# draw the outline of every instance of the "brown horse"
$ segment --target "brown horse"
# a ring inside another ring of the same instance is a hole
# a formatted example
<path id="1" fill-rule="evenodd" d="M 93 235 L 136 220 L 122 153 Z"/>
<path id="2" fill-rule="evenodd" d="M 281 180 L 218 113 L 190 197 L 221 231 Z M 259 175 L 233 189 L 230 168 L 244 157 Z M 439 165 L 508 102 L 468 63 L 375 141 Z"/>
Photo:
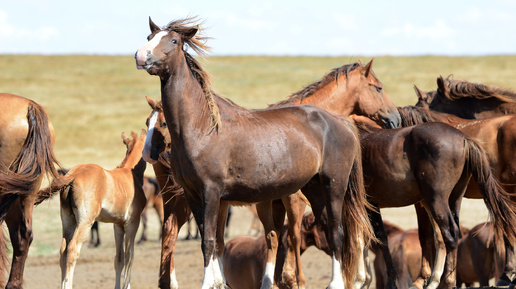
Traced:
<path id="1" fill-rule="evenodd" d="M 141 244 L 147 240 L 146 230 L 147 228 L 147 212 L 150 208 L 154 208 L 158 216 L 159 222 L 162 227 L 164 215 L 164 207 L 162 195 L 161 196 L 158 182 L 156 178 L 148 177 L 144 177 L 143 184 L 143 189 L 147 202 L 145 207 L 141 214 L 142 232 L 141 236 L 137 244 Z"/>
<path id="2" fill-rule="evenodd" d="M 365 210 L 366 202 L 361 181 L 360 149 L 353 126 L 348 120 L 312 106 L 286 106 L 261 110 L 247 110 L 212 93 L 208 75 L 191 55 L 183 50 L 184 43 L 201 54 L 206 47 L 195 36 L 199 26 L 189 26 L 191 19 L 172 22 L 163 30 L 150 21 L 151 31 L 149 42 L 136 53 L 137 66 L 161 78 L 163 109 L 171 137 L 173 151 L 171 162 L 174 176 L 184 189 L 186 197 L 201 231 L 205 270 L 202 288 L 220 288 L 224 286 L 223 270 L 219 262 L 224 247 L 216 243 L 215 233 L 222 220 L 216 216 L 220 209 L 225 216 L 226 207 L 221 206 L 220 201 L 243 203 L 268 202 L 288 196 L 301 189 L 310 202 L 316 218 L 328 226 L 327 232 L 333 260 L 332 280 L 328 288 L 343 288 L 344 284 L 351 286 L 356 268 L 360 260 L 363 241 L 367 241 L 371 233 Z M 278 235 L 272 230 L 267 233 L 269 245 Z M 341 225 L 343 214 L 347 220 L 346 226 Z M 346 253 L 342 251 L 343 245 L 347 248 Z"/>
<path id="3" fill-rule="evenodd" d="M 37 103 L 23 97 L 4 93 L 0 93 L 0 102 L 2 106 L 0 117 L 0 222 L 5 221 L 9 230 L 13 253 L 11 268 L 8 283 L 5 283 L 5 274 L 8 270 L 6 250 L 0 250 L 0 280 L 0 287 L 11 288 L 22 288 L 24 266 L 33 237 L 32 228 L 32 212 L 40 185 L 45 175 L 54 177 L 58 175 L 55 165 L 60 166 L 53 153 L 54 137 L 53 127 L 44 109 Z M 5 249 L 5 238 L 1 229 L 0 248 Z"/>
<path id="4" fill-rule="evenodd" d="M 131 267 L 134 257 L 134 241 L 139 225 L 141 213 L 147 203 L 143 190 L 143 176 L 146 164 L 141 157 L 146 135 L 145 129 L 139 137 L 134 132 L 131 139 L 122 134 L 123 141 L 127 148 L 126 156 L 120 165 L 112 170 L 106 170 L 97 165 L 92 164 L 78 165 L 74 167 L 64 176 L 57 179 L 46 191 L 50 195 L 58 191 L 60 192 L 61 214 L 63 233 L 60 262 L 62 274 L 62 288 L 72 288 L 74 269 L 83 243 L 87 237 L 94 221 L 114 223 L 116 250 L 115 262 L 116 278 L 115 288 L 129 288 Z"/>
<path id="5" fill-rule="evenodd" d="M 361 140 L 363 156 L 364 175 L 368 197 L 371 203 L 380 207 L 401 207 L 421 202 L 430 216 L 431 224 L 433 228 L 434 242 L 438 245 L 430 278 L 426 288 L 435 288 L 439 285 L 442 274 L 445 288 L 452 288 L 455 284 L 455 276 L 453 271 L 456 263 L 456 252 L 459 233 L 458 214 L 461 200 L 471 176 L 479 183 L 479 188 L 491 214 L 496 221 L 496 234 L 500 241 L 505 232 L 512 240 L 516 234 L 516 227 L 513 222 L 516 216 L 512 210 L 516 208 L 507 195 L 492 175 L 486 154 L 475 141 L 463 133 L 445 124 L 439 123 L 427 123 L 420 125 L 393 130 L 361 129 Z"/>
<path id="6" fill-rule="evenodd" d="M 438 89 L 422 95 L 421 96 L 430 109 L 451 114 L 468 119 L 483 119 L 508 114 L 516 114 L 516 93 L 511 90 L 475 83 L 447 78 L 439 77 L 437 79 Z"/>
<path id="7" fill-rule="evenodd" d="M 397 283 L 399 289 L 408 289 L 412 282 L 416 280 L 419 275 L 421 266 L 421 248 L 419 240 L 418 229 L 413 229 L 405 230 L 398 226 L 388 221 L 383 221 L 384 226 L 387 233 L 389 251 L 398 270 Z M 383 250 L 377 243 L 373 243 L 371 249 L 376 255 L 374 262 L 375 275 L 376 279 L 376 288 L 385 288 L 386 282 L 388 277 L 386 264 L 383 259 Z M 460 261 L 458 258 L 458 264 Z"/>
<path id="8" fill-rule="evenodd" d="M 236 237 L 229 241 L 225 246 L 223 257 L 224 272 L 228 286 L 233 289 L 260 289 L 263 273 L 267 259 L 267 247 L 265 235 L 258 237 L 242 236 Z M 330 256 L 332 253 L 328 245 L 324 230 L 322 226 L 316 223 L 314 215 L 310 213 L 303 216 L 301 225 L 300 236 L 300 250 L 301 254 L 311 246 L 315 246 Z M 283 237 L 279 246 L 286 248 L 291 245 L 286 237 L 288 228 L 285 224 L 283 231 Z M 278 257 L 276 267 L 282 267 L 282 261 L 287 257 L 284 250 L 281 256 Z M 288 285 L 285 288 L 295 288 Z M 295 280 L 290 281 L 295 283 Z"/>
<path id="9" fill-rule="evenodd" d="M 400 109 L 404 125 L 411 125 L 416 123 L 429 122 L 443 122 L 452 125 L 472 137 L 479 139 L 482 143 L 494 175 L 508 192 L 513 195 L 515 191 L 516 175 L 516 164 L 513 160 L 513 149 L 516 138 L 515 130 L 516 126 L 516 118 L 511 115 L 497 117 L 479 120 L 473 120 L 465 119 L 449 114 L 437 112 L 420 107 L 405 107 Z M 465 196 L 469 198 L 479 198 L 480 196 L 477 184 L 474 181 L 469 183 Z M 506 240 L 506 247 L 510 248 L 512 243 Z M 506 270 L 511 271 L 511 267 L 506 267 Z M 419 93 L 424 93 L 419 90 L 415 90 Z M 423 276 L 425 276 L 425 270 L 423 270 Z M 428 250 L 423 250 L 423 252 L 428 252 Z M 426 259 L 424 256 L 424 266 Z M 425 248 L 425 245 L 421 245 Z"/>

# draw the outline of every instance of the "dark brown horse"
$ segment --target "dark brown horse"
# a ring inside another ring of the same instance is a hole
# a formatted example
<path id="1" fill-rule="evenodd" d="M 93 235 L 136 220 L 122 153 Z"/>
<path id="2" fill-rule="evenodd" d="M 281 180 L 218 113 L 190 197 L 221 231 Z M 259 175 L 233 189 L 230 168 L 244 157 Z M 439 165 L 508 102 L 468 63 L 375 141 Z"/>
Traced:
<path id="1" fill-rule="evenodd" d="M 427 104 L 430 109 L 451 114 L 468 119 L 481 119 L 508 114 L 516 114 L 516 92 L 506 89 L 475 83 L 447 78 L 439 77 L 437 80 L 438 89 L 422 95 L 423 99 Z"/>
<path id="2" fill-rule="evenodd" d="M 439 285 L 442 274 L 445 288 L 452 288 L 455 284 L 455 276 L 453 272 L 456 262 L 456 252 L 459 235 L 458 214 L 461 200 L 471 176 L 478 182 L 481 193 L 496 224 L 496 232 L 499 239 L 506 233 L 513 239 L 516 234 L 516 226 L 512 222 L 516 220 L 516 216 L 512 210 L 516 208 L 491 173 L 490 167 L 486 154 L 475 141 L 463 133 L 445 124 L 439 123 L 428 123 L 394 130 L 361 129 L 361 140 L 363 156 L 364 175 L 368 197 L 371 203 L 380 207 L 401 207 L 421 202 L 431 218 L 434 240 L 438 245 L 430 278 L 426 288 L 435 288 Z M 428 239 L 432 239 L 431 234 Z"/>
<path id="3" fill-rule="evenodd" d="M 198 31 L 198 26 L 190 26 L 191 20 L 178 20 L 161 29 L 150 20 L 151 32 L 148 43 L 136 53 L 137 65 L 161 79 L 163 109 L 170 133 L 173 151 L 171 165 L 174 177 L 184 189 L 186 197 L 201 231 L 205 270 L 202 288 L 221 288 L 225 287 L 220 260 L 223 249 L 216 241 L 217 223 L 222 224 L 217 215 L 223 201 L 246 203 L 265 202 L 283 198 L 301 189 L 310 202 L 316 218 L 328 226 L 327 235 L 333 258 L 333 276 L 328 288 L 341 288 L 352 285 L 355 271 L 362 255 L 360 245 L 370 237 L 371 232 L 365 209 L 367 203 L 361 185 L 360 147 L 353 127 L 347 119 L 334 115 L 313 106 L 289 106 L 260 110 L 247 110 L 212 93 L 208 76 L 195 59 L 182 48 L 185 43 L 202 54 L 205 47 L 195 35 Z M 265 232 L 273 240 L 277 232 Z M 342 215 L 346 221 L 346 227 L 342 223 Z"/>
<path id="4" fill-rule="evenodd" d="M 1 93 L 0 98 L 2 105 L 0 116 L 0 222 L 5 221 L 8 227 L 13 251 L 13 256 L 9 280 L 6 286 L 3 274 L 8 270 L 7 264 L 0 264 L 0 287 L 11 288 L 22 288 L 22 284 L 24 267 L 30 245 L 33 237 L 32 228 L 32 213 L 36 197 L 42 181 L 45 175 L 56 177 L 58 173 L 54 165 L 59 165 L 53 153 L 54 135 L 53 127 L 47 115 L 42 107 L 34 101 L 16 95 Z M 0 251 L 2 261 L 7 260 L 6 251 Z M 5 248 L 5 237 L 0 236 L 1 248 Z"/>
<path id="5" fill-rule="evenodd" d="M 513 149 L 516 138 L 515 127 L 516 129 L 516 116 L 509 115 L 479 120 L 464 119 L 450 114 L 442 113 L 419 107 L 412 107 L 408 107 L 400 108 L 404 125 L 409 125 L 426 122 L 443 122 L 452 125 L 472 137 L 479 139 L 482 143 L 482 147 L 485 151 L 494 175 L 509 193 L 514 194 L 516 179 L 516 163 L 514 162 Z M 474 181 L 469 183 L 465 196 L 469 198 L 479 198 L 480 196 L 477 184 Z M 426 256 L 423 259 L 423 265 L 426 266 Z M 422 245 L 423 248 L 427 248 L 432 244 Z M 508 241 L 506 239 L 507 247 L 512 247 Z M 422 273 L 424 277 L 427 271 L 423 269 Z M 511 271 L 511 267 L 506 267 L 506 270 Z M 424 249 L 424 253 L 429 251 Z M 418 90 L 419 93 L 424 93 Z"/>
<path id="6" fill-rule="evenodd" d="M 232 289 L 260 289 L 263 273 L 267 259 L 267 247 L 265 235 L 258 237 L 242 236 L 233 238 L 226 244 L 223 256 L 224 271 L 227 283 Z M 314 215 L 310 213 L 305 215 L 302 219 L 300 235 L 301 237 L 301 244 L 300 248 L 301 254 L 306 251 L 309 247 L 314 246 L 323 251 L 330 256 L 332 253 L 328 245 L 323 227 L 316 223 Z M 287 238 L 286 238 L 288 227 L 284 225 L 283 232 L 283 237 L 280 245 L 286 248 L 290 245 Z M 276 266 L 281 268 L 286 251 L 278 258 Z M 295 283 L 295 279 L 287 283 L 286 288 L 290 288 Z"/>

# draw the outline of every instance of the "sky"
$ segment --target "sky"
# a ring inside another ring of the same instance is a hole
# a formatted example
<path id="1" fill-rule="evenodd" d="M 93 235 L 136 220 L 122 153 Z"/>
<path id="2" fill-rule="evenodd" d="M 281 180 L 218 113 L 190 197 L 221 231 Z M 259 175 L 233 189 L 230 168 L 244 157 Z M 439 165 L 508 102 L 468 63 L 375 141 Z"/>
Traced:
<path id="1" fill-rule="evenodd" d="M 313 0 L 309 1 L 299 0 L 252 1 L 240 0 L 187 0 L 145 1 L 95 0 L 82 1 L 70 0 L 0 0 L 0 54 L 96 54 L 119 55 L 132 54 L 145 43 L 149 32 L 149 15 L 157 25 L 164 26 L 170 21 L 196 15 L 203 21 L 204 35 L 212 38 L 207 43 L 212 49 L 212 55 L 271 55 L 344 56 L 363 55 L 367 56 L 438 55 L 474 55 L 516 54 L 516 0 L 421 1 L 383 0 Z"/>

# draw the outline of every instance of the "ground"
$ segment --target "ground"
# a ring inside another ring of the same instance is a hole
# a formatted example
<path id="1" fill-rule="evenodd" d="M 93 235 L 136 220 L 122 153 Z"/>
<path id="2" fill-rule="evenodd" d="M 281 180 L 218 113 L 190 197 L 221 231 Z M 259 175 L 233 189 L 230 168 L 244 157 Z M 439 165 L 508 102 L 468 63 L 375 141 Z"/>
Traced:
<path id="1" fill-rule="evenodd" d="M 88 248 L 85 242 L 74 275 L 74 288 L 79 289 L 109 288 L 114 287 L 114 262 L 113 258 L 115 253 L 112 226 L 108 224 L 104 224 L 100 227 L 102 243 L 98 248 Z M 149 219 L 151 229 L 148 234 L 150 241 L 140 246 L 136 246 L 135 253 L 135 259 L 132 272 L 131 283 L 131 288 L 157 288 L 159 267 L 160 249 L 160 243 L 157 238 L 158 223 L 156 217 L 152 211 Z M 183 241 L 186 231 L 182 229 L 176 251 L 175 259 L 179 284 L 181 289 L 199 289 L 201 284 L 203 275 L 203 264 L 199 240 Z M 25 288 L 58 288 L 60 283 L 59 251 L 55 249 L 52 253 L 40 255 L 31 254 L 27 261 L 25 271 Z M 331 262 L 330 257 L 312 247 L 303 254 L 302 259 L 303 268 L 307 279 L 307 288 L 324 288 L 328 285 L 331 275 Z M 469 227 L 486 220 L 486 213 L 482 201 L 475 201 L 465 200 L 461 216 L 464 225 Z M 416 227 L 416 221 L 413 206 L 400 209 L 390 209 L 382 210 L 384 218 L 400 225 L 406 229 Z M 228 240 L 236 236 L 246 234 L 251 222 L 252 214 L 245 208 L 237 207 L 234 211 L 229 230 L 230 234 Z M 58 201 L 52 199 L 49 205 L 42 205 L 35 210 L 35 228 L 34 245 L 38 246 L 38 233 L 46 222 L 37 222 L 38 212 L 45 210 L 58 211 Z M 60 213 L 56 212 L 56 216 L 58 219 Z M 56 240 L 57 245 L 61 240 Z"/>

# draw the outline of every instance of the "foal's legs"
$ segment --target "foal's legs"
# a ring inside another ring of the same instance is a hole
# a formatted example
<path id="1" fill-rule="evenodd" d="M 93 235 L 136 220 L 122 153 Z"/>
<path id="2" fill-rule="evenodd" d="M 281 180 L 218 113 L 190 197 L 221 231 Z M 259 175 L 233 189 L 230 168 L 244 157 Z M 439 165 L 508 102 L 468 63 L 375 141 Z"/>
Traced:
<path id="1" fill-rule="evenodd" d="M 83 243 L 88 237 L 93 221 L 79 223 L 76 227 L 68 228 L 64 227 L 75 224 L 75 216 L 62 212 L 63 234 L 63 240 L 61 248 L 61 260 L 62 282 L 62 289 L 72 289 L 74 270 Z"/>
<path id="2" fill-rule="evenodd" d="M 25 263 L 28 253 L 30 245 L 33 239 L 32 224 L 32 215 L 35 195 L 29 195 L 26 197 L 19 197 L 11 206 L 6 215 L 5 220 L 8 227 L 13 248 L 13 255 L 10 275 L 6 288 L 22 288 L 23 275 Z"/>
<path id="3" fill-rule="evenodd" d="M 124 228 L 125 232 L 124 241 L 124 249 L 125 253 L 124 264 L 124 279 L 123 288 L 125 289 L 130 288 L 130 284 L 131 270 L 134 259 L 134 246 L 136 235 L 139 225 L 139 212 L 137 215 L 135 212 L 135 216 L 126 224 Z"/>
<path id="4" fill-rule="evenodd" d="M 118 224 L 114 224 L 113 227 L 114 227 L 115 245 L 116 250 L 114 262 L 115 274 L 115 289 L 120 289 L 122 280 L 122 273 L 124 266 L 125 255 L 124 246 L 124 239 L 125 231 L 124 226 Z"/>
<path id="5" fill-rule="evenodd" d="M 175 272 L 174 259 L 175 248 L 180 228 L 186 223 L 191 213 L 191 211 L 184 194 L 178 194 L 166 193 L 163 195 L 164 207 L 164 214 L 165 218 L 162 227 L 162 244 L 160 270 L 159 283 L 159 288 L 164 289 L 177 289 L 179 288 Z"/>

